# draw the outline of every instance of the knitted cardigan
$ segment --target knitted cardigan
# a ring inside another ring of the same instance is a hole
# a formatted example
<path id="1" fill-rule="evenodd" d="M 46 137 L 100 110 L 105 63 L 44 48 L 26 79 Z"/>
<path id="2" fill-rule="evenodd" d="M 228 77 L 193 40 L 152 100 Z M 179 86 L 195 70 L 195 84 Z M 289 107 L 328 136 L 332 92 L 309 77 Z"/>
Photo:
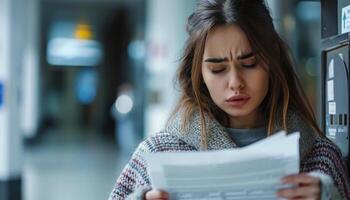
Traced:
<path id="1" fill-rule="evenodd" d="M 185 130 L 182 129 L 182 116 L 180 112 L 166 125 L 165 130 L 141 142 L 133 154 L 130 160 L 123 170 L 116 183 L 110 195 L 109 200 L 133 199 L 142 199 L 143 193 L 151 188 L 151 184 L 149 176 L 147 172 L 147 164 L 144 158 L 144 153 L 167 152 L 181 152 L 200 151 L 201 148 L 200 143 L 201 134 L 200 119 L 199 113 L 194 113 L 190 120 L 188 128 Z M 333 180 L 334 184 L 338 190 L 338 193 L 345 199 L 350 199 L 350 190 L 346 168 L 339 150 L 331 141 L 324 137 L 318 136 L 312 128 L 295 112 L 289 112 L 287 119 L 288 129 L 288 133 L 296 131 L 300 131 L 300 172 L 320 172 L 330 176 Z M 222 126 L 216 120 L 206 116 L 206 125 L 209 133 L 208 137 L 207 150 L 220 150 L 224 149 L 237 148 L 237 146 Z M 276 124 L 275 131 L 281 129 Z"/>

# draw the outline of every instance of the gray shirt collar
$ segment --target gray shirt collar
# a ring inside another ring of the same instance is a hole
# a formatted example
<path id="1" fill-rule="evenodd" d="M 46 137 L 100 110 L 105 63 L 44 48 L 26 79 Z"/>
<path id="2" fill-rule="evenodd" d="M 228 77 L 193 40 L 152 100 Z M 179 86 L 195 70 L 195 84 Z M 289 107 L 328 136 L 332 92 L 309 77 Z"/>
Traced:
<path id="1" fill-rule="evenodd" d="M 258 141 L 262 139 L 267 137 L 267 131 L 265 127 L 260 127 L 262 128 L 250 128 L 242 129 L 230 128 L 226 128 L 227 133 L 228 133 L 231 138 L 239 147 L 243 147 L 249 145 Z"/>

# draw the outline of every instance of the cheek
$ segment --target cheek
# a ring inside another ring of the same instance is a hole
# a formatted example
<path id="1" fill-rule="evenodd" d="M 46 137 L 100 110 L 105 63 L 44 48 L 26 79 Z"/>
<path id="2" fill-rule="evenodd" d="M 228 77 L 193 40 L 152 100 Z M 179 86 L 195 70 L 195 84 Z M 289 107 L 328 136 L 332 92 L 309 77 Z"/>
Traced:
<path id="1" fill-rule="evenodd" d="M 264 98 L 266 96 L 268 89 L 269 85 L 269 81 L 268 76 L 265 71 L 264 73 L 260 73 L 255 76 L 255 78 L 250 79 L 253 80 L 254 80 L 254 88 L 255 92 L 261 96 L 261 98 Z"/>
<path id="2" fill-rule="evenodd" d="M 218 104 L 224 95 L 224 83 L 223 79 L 217 79 L 213 78 L 208 80 L 206 80 L 206 85 L 212 100 L 213 100 L 215 104 Z"/>
<path id="3" fill-rule="evenodd" d="M 264 89 L 265 96 L 267 92 L 269 87 L 269 77 L 267 73 L 266 72 L 263 79 L 262 80 L 263 89 L 262 87 L 263 91 Z"/>

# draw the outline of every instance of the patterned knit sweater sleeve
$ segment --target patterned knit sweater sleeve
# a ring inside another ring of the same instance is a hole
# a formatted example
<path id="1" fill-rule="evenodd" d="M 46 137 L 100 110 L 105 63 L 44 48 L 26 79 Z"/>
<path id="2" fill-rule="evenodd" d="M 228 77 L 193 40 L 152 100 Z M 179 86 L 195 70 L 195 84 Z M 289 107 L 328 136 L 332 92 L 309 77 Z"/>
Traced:
<path id="1" fill-rule="evenodd" d="M 137 196 L 136 191 L 141 192 L 142 188 L 146 188 L 150 185 L 150 181 L 147 172 L 145 159 L 144 161 L 143 156 L 144 153 L 151 152 L 146 142 L 142 142 L 135 151 L 127 164 L 122 171 L 114 186 L 111 194 L 110 195 L 109 200 L 120 200 L 125 199 L 129 196 L 131 199 L 131 194 L 135 192 L 134 196 Z"/>
<path id="2" fill-rule="evenodd" d="M 345 199 L 350 199 L 350 188 L 348 179 L 348 175 L 340 150 L 332 142 L 325 138 L 317 139 L 312 150 L 310 152 L 301 162 L 301 169 L 300 167 L 301 172 L 305 172 L 318 171 L 325 174 L 329 175 L 333 180 L 336 187 L 341 196 Z"/>
<path id="3" fill-rule="evenodd" d="M 147 191 L 151 189 L 151 183 L 150 178 L 147 171 L 147 164 L 144 158 L 145 153 L 167 152 L 182 151 L 195 151 L 195 148 L 180 140 L 176 137 L 172 135 L 163 133 L 147 139 L 140 144 L 133 154 L 131 158 L 127 164 L 122 171 L 114 186 L 108 200 L 138 199 L 143 199 L 143 194 Z"/>

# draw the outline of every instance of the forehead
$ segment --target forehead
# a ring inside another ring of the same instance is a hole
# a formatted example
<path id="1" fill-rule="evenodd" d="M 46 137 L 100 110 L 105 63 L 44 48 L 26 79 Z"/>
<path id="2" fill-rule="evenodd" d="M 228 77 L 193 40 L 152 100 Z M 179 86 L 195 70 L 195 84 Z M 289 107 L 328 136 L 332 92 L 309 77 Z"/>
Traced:
<path id="1" fill-rule="evenodd" d="M 234 58 L 241 54 L 252 50 L 249 42 L 245 34 L 241 28 L 238 25 L 230 24 L 227 25 L 217 26 L 212 29 L 208 34 L 206 41 L 205 47 L 204 56 L 226 56 L 231 53 Z"/>

